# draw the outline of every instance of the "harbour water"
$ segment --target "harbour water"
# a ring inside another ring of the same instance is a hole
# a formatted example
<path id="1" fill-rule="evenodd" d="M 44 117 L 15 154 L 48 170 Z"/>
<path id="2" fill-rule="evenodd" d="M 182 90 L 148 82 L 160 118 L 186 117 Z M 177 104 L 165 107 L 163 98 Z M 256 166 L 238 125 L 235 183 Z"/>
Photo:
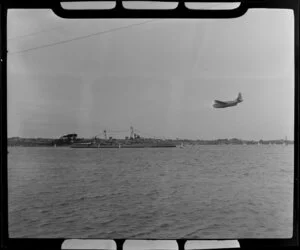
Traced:
<path id="1" fill-rule="evenodd" d="M 201 239 L 230 238 L 284 238 L 292 236 L 293 209 L 293 183 L 294 149 L 293 145 L 286 146 L 280 145 L 209 145 L 205 146 L 186 146 L 182 148 L 107 149 L 45 148 L 16 147 L 9 148 L 8 161 L 9 203 L 9 227 L 10 237 L 23 237 L 52 238 L 56 237 L 73 238 L 130 238 L 134 239 L 151 238 L 175 239 L 180 238 Z"/>

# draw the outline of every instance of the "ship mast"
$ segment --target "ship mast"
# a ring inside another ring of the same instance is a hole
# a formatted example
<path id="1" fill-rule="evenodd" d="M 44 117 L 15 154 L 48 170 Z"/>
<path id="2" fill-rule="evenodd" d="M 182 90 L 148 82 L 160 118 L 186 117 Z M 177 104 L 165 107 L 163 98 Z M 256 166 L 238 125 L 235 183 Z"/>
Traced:
<path id="1" fill-rule="evenodd" d="M 130 128 L 131 133 L 130 131 L 130 138 L 133 139 L 134 137 L 134 129 L 132 125 Z"/>

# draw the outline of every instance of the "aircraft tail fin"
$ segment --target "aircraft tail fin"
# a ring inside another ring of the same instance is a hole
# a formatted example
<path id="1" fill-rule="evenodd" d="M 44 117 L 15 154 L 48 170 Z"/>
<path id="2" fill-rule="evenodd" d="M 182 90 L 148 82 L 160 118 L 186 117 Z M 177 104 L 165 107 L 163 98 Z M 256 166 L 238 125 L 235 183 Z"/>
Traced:
<path id="1" fill-rule="evenodd" d="M 240 94 L 239 92 L 237 99 L 237 101 L 242 102 L 243 101 L 242 96 L 241 92 Z"/>

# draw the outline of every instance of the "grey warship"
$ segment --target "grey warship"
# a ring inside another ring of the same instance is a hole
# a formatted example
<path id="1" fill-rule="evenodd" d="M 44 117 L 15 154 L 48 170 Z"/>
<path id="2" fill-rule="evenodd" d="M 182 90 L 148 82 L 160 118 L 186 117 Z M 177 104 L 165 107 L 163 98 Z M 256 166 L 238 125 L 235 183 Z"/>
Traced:
<path id="1" fill-rule="evenodd" d="M 71 144 L 70 147 L 73 148 L 169 148 L 176 147 L 176 144 L 163 140 L 158 139 L 142 138 L 139 134 L 135 133 L 133 127 L 130 127 L 130 135 L 129 137 L 125 137 L 125 139 L 115 139 L 111 137 L 107 138 L 107 133 L 105 129 L 104 132 L 104 139 L 100 139 L 96 137 L 91 141 L 87 142 L 76 142 Z"/>

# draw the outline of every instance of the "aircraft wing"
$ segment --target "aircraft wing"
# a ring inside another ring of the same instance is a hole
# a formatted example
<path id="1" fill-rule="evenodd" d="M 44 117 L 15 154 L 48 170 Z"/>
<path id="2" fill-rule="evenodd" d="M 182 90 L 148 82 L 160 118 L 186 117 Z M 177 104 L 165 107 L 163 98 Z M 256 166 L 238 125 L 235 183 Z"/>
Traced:
<path id="1" fill-rule="evenodd" d="M 224 105 L 228 104 L 226 102 L 218 101 L 220 100 L 215 100 L 215 103 Z"/>

